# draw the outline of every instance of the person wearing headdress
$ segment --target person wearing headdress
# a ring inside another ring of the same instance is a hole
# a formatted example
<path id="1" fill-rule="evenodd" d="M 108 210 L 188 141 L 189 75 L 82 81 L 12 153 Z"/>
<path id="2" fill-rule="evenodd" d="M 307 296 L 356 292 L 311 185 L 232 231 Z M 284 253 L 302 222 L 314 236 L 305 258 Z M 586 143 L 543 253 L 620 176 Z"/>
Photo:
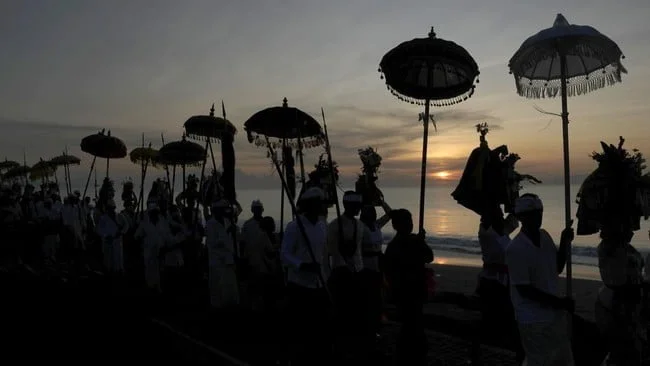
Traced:
<path id="1" fill-rule="evenodd" d="M 391 210 L 392 225 L 396 233 L 394 237 L 388 244 L 384 257 L 384 271 L 390 287 L 391 295 L 396 306 L 402 325 L 397 344 L 397 357 L 405 364 L 413 364 L 422 362 L 427 353 L 427 342 L 423 324 L 423 306 L 427 296 L 426 291 L 426 270 L 425 265 L 434 261 L 434 255 L 432 249 L 426 244 L 424 231 L 414 235 L 412 214 L 406 209 Z"/>
<path id="2" fill-rule="evenodd" d="M 172 237 L 169 224 L 165 218 L 161 215 L 160 208 L 157 201 L 153 199 L 147 202 L 147 213 L 141 221 L 134 235 L 137 240 L 142 240 L 145 280 L 147 287 L 154 292 L 161 292 L 161 269 L 162 251 L 172 239 Z"/>
<path id="3" fill-rule="evenodd" d="M 643 272 L 644 260 L 642 255 L 631 243 L 634 233 L 640 226 L 640 219 L 647 210 L 647 202 L 640 202 L 639 198 L 648 192 L 647 176 L 643 178 L 643 158 L 640 152 L 632 154 L 622 148 L 624 140 L 621 136 L 618 147 L 601 143 L 604 153 L 595 153 L 591 156 L 599 163 L 598 167 L 584 182 L 579 195 L 578 228 L 578 235 L 592 234 L 599 231 L 601 240 L 597 248 L 598 264 L 603 285 L 599 290 L 595 306 L 596 322 L 607 341 L 609 353 L 605 365 L 644 365 L 650 363 L 650 353 L 648 335 L 648 323 L 643 321 L 644 303 L 643 299 L 644 285 Z"/>
<path id="4" fill-rule="evenodd" d="M 328 281 L 328 286 L 331 291 L 334 303 L 334 311 L 337 324 L 336 329 L 345 335 L 352 336 L 360 335 L 363 330 L 363 318 L 362 314 L 366 309 L 361 308 L 362 302 L 359 274 L 363 269 L 362 248 L 363 232 L 364 234 L 363 224 L 356 218 L 359 214 L 363 205 L 361 195 L 353 191 L 346 191 L 343 196 L 344 213 L 340 216 L 331 221 L 328 225 L 326 253 L 330 261 L 331 271 Z"/>
<path id="5" fill-rule="evenodd" d="M 206 225 L 206 245 L 208 252 L 208 265 L 210 298 L 211 306 L 216 309 L 236 306 L 239 302 L 239 294 L 237 278 L 235 271 L 234 252 L 234 247 L 232 237 L 233 224 L 227 217 L 227 212 L 230 206 L 228 201 L 221 199 L 211 204 L 211 216 Z"/>
<path id="6" fill-rule="evenodd" d="M 510 282 L 511 300 L 513 305 L 527 364 L 531 366 L 554 365 L 574 365 L 572 349 L 568 333 L 567 312 L 572 313 L 574 309 L 574 301 L 569 297 L 559 298 L 559 275 L 565 268 L 567 249 L 573 239 L 574 233 L 571 227 L 564 229 L 561 236 L 559 250 L 549 233 L 541 228 L 543 215 L 543 203 L 537 195 L 527 193 L 516 199 L 514 211 L 521 224 L 521 230 L 516 237 L 512 239 L 506 250 L 506 263 L 508 267 Z"/>
<path id="7" fill-rule="evenodd" d="M 289 308 L 291 332 L 294 336 L 290 345 L 293 361 L 299 364 L 316 365 L 320 362 L 324 363 L 327 353 L 331 349 L 328 334 L 328 328 L 329 300 L 325 280 L 329 271 L 326 254 L 327 236 L 327 224 L 318 217 L 322 212 L 324 193 L 319 187 L 312 187 L 305 190 L 298 199 L 298 205 L 300 212 L 295 219 L 287 224 L 282 240 L 280 254 L 282 263 L 287 267 L 287 291 L 289 302 Z"/>
<path id="8" fill-rule="evenodd" d="M 101 239 L 102 247 L 103 261 L 105 269 L 111 274 L 116 275 L 120 275 L 124 273 L 124 261 L 123 238 L 124 234 L 128 231 L 128 224 L 123 217 L 116 213 L 116 205 L 113 199 L 110 198 L 104 203 L 105 211 L 100 218 L 97 228 L 97 232 Z"/>

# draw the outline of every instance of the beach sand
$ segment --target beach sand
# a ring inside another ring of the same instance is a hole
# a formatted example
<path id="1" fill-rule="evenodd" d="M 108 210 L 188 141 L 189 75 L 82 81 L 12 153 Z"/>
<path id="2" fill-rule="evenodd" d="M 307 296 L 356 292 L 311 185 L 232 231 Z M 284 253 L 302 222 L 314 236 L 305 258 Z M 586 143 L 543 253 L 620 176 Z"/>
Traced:
<path id="1" fill-rule="evenodd" d="M 472 295 L 476 289 L 478 276 L 480 268 L 472 266 L 464 266 L 434 263 L 432 266 L 436 272 L 437 291 L 454 292 L 460 293 L 468 295 Z M 600 281 L 581 278 L 574 278 L 572 282 L 573 290 L 572 288 L 573 296 L 576 302 L 576 313 L 587 320 L 594 321 L 594 305 L 601 282 Z M 560 290 L 564 295 L 566 288 L 566 281 L 564 277 L 560 277 Z M 426 307 L 432 307 L 437 306 L 434 304 L 430 304 Z M 574 268 L 574 274 L 577 274 Z"/>

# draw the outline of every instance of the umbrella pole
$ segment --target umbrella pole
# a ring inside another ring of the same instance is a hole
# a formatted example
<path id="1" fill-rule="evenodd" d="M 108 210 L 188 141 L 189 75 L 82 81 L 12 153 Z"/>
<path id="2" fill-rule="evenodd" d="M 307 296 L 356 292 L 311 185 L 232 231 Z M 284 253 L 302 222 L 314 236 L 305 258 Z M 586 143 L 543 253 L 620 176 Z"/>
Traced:
<path id="1" fill-rule="evenodd" d="M 421 172 L 420 192 L 419 213 L 419 233 L 424 232 L 424 217 L 425 199 L 426 181 L 427 159 L 428 138 L 429 124 L 429 107 L 430 101 L 428 98 L 425 102 L 424 122 L 423 141 Z"/>
<path id="2" fill-rule="evenodd" d="M 69 196 L 70 195 L 68 182 L 67 175 L 66 165 L 64 163 L 64 182 L 66 190 L 66 194 Z"/>
<path id="3" fill-rule="evenodd" d="M 284 219 L 285 197 L 285 190 L 284 185 L 281 184 L 281 200 L 280 207 L 281 211 L 280 220 L 280 240 L 282 240 L 284 232 Z M 283 158 L 280 175 L 281 174 L 284 178 L 285 174 L 285 163 Z M 283 139 L 283 151 L 282 149 L 283 153 L 286 146 L 286 139 Z"/>
<path id="4" fill-rule="evenodd" d="M 201 173 L 200 180 L 198 188 L 199 194 L 199 198 L 196 202 L 194 221 L 192 228 L 192 237 L 194 239 L 198 221 L 199 209 L 199 204 L 202 200 L 201 201 L 202 196 L 201 192 L 203 188 L 204 177 L 205 169 L 208 157 L 208 148 L 210 144 L 209 138 L 206 143 L 206 149 L 205 147 L 206 154 L 203 161 Z"/>
<path id="5" fill-rule="evenodd" d="M 88 187 L 91 177 L 92 173 L 94 169 L 96 160 L 96 156 L 94 156 L 92 161 L 90 169 L 85 186 L 83 193 L 82 198 L 85 199 Z"/>
<path id="6" fill-rule="evenodd" d="M 170 188 L 171 192 L 170 191 L 171 195 L 172 201 L 173 202 L 175 187 L 176 168 L 176 165 L 173 165 L 172 179 L 172 183 Z"/>
<path id="7" fill-rule="evenodd" d="M 67 164 L 65 164 L 64 167 L 64 174 L 65 174 L 67 178 L 67 182 L 68 186 L 67 187 L 68 193 L 69 195 L 72 194 L 71 178 L 70 173 L 69 167 L 71 167 Z"/>
<path id="8" fill-rule="evenodd" d="M 210 152 L 213 168 L 216 173 L 217 170 L 216 163 L 212 146 L 212 144 L 208 137 L 208 144 Z"/>
<path id="9" fill-rule="evenodd" d="M 181 192 L 185 192 L 186 188 L 186 167 L 184 163 L 182 166 L 182 175 L 183 183 L 182 182 L 183 191 Z"/>
<path id="10" fill-rule="evenodd" d="M 142 211 L 142 200 L 144 188 L 144 166 L 145 162 L 141 160 L 141 184 L 137 202 L 136 206 L 137 208 L 136 214 Z"/>
<path id="11" fill-rule="evenodd" d="M 144 187 L 146 180 L 147 172 L 148 170 L 149 160 L 146 160 L 144 164 L 143 176 L 142 177 L 141 195 L 140 200 L 141 212 L 144 212 L 145 208 L 144 195 Z"/>
<path id="12" fill-rule="evenodd" d="M 300 164 L 301 172 L 301 185 L 304 186 L 305 182 L 305 172 L 303 154 L 302 136 L 300 132 L 300 134 L 298 140 L 298 151 Z"/>
<path id="13" fill-rule="evenodd" d="M 106 178 L 110 177 L 109 176 L 110 163 L 110 159 L 107 158 L 106 161 Z"/>
<path id="14" fill-rule="evenodd" d="M 571 189 L 569 143 L 569 135 L 568 126 L 569 122 L 568 118 L 566 67 L 566 54 L 560 54 L 561 78 L 562 114 L 563 149 L 564 169 L 565 212 L 565 228 L 570 228 L 572 224 L 571 213 Z M 566 268 L 566 288 L 567 296 L 572 296 L 572 276 L 571 245 L 567 245 Z"/>

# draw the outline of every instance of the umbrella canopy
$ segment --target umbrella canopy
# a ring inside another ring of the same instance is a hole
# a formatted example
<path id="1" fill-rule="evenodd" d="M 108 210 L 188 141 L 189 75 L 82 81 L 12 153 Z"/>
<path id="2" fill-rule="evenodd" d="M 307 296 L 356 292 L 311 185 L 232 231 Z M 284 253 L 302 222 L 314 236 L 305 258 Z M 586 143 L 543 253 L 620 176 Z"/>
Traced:
<path id="1" fill-rule="evenodd" d="M 3 179 L 12 179 L 16 178 L 23 177 L 29 173 L 31 169 L 30 167 L 26 166 L 18 166 L 8 170 L 5 174 L 2 175 Z"/>
<path id="2" fill-rule="evenodd" d="M 127 153 L 126 147 L 123 141 L 116 137 L 112 136 L 108 130 L 108 134 L 104 134 L 104 129 L 102 131 L 96 134 L 90 135 L 82 139 L 81 144 L 81 150 L 96 157 L 108 159 L 117 159 L 126 157 Z"/>
<path id="3" fill-rule="evenodd" d="M 247 120 L 244 124 L 244 128 L 247 132 L 248 142 L 257 144 L 255 146 L 266 146 L 266 141 L 265 137 L 269 137 L 269 141 L 276 147 L 282 146 L 282 141 L 287 138 L 287 144 L 293 147 L 298 148 L 297 140 L 300 139 L 304 148 L 308 148 L 320 146 L 324 143 L 324 133 L 322 127 L 313 117 L 297 108 L 292 107 L 288 107 L 288 101 L 284 97 L 282 106 L 270 107 L 256 113 Z"/>
<path id="4" fill-rule="evenodd" d="M 55 166 L 74 165 L 80 165 L 81 160 L 79 158 L 72 155 L 60 155 L 49 160 L 48 163 L 52 166 L 57 167 Z"/>
<path id="5" fill-rule="evenodd" d="M 514 75 L 518 94 L 528 98 L 556 97 L 561 91 L 561 55 L 565 56 L 566 63 L 565 70 L 565 75 L 567 82 L 567 96 L 581 95 L 616 83 L 621 82 L 621 74 L 628 72 L 619 61 L 624 57 L 618 45 L 609 38 L 590 26 L 569 24 L 562 14 L 558 14 L 553 26 L 543 30 L 527 39 L 509 61 L 510 72 Z"/>
<path id="6" fill-rule="evenodd" d="M 190 117 L 184 124 L 184 126 L 187 136 L 196 140 L 202 140 L 209 139 L 212 141 L 222 140 L 224 137 L 231 138 L 236 134 L 237 130 L 235 126 L 229 121 L 223 118 L 214 116 L 214 104 L 210 111 L 210 115 L 199 115 Z"/>
<path id="7" fill-rule="evenodd" d="M 154 149 L 150 147 L 139 147 L 134 149 L 129 153 L 129 157 L 132 162 L 136 164 L 141 164 L 147 162 L 155 166 L 156 160 L 158 156 L 159 152 L 158 150 Z"/>
<path id="8" fill-rule="evenodd" d="M 479 72 L 478 65 L 469 53 L 462 47 L 453 42 L 437 38 L 432 29 L 427 38 L 417 38 L 400 44 L 385 54 L 380 63 L 379 71 L 385 79 L 388 89 L 401 100 L 420 105 L 428 99 L 435 106 L 444 106 L 456 104 L 465 100 L 473 95 Z"/>
<path id="9" fill-rule="evenodd" d="M 46 178 L 54 174 L 56 170 L 56 166 L 49 163 L 49 161 L 45 161 L 41 159 L 41 160 L 30 168 L 30 180 L 36 180 Z"/>
<path id="10" fill-rule="evenodd" d="M 19 163 L 14 161 L 10 161 L 5 158 L 5 160 L 0 162 L 0 171 L 5 170 L 10 170 L 14 168 L 18 167 L 21 165 Z"/>
<path id="11" fill-rule="evenodd" d="M 182 141 L 176 141 L 165 144 L 160 150 L 156 159 L 156 162 L 167 165 L 184 165 L 188 166 L 195 165 L 200 165 L 204 160 L 206 156 L 206 150 L 198 144 L 186 140 L 184 135 Z"/>
<path id="12" fill-rule="evenodd" d="M 416 104 L 425 106 L 425 111 L 420 116 L 420 120 L 424 122 L 422 157 L 420 180 L 419 231 L 424 232 L 424 213 L 426 182 L 428 135 L 430 116 L 429 106 L 447 106 L 459 103 L 471 97 L 474 93 L 475 85 L 478 81 L 479 70 L 476 62 L 470 54 L 462 47 L 453 42 L 437 38 L 432 26 L 427 38 L 417 38 L 400 44 L 385 54 L 380 63 L 379 71 L 390 92 L 401 100 Z"/>

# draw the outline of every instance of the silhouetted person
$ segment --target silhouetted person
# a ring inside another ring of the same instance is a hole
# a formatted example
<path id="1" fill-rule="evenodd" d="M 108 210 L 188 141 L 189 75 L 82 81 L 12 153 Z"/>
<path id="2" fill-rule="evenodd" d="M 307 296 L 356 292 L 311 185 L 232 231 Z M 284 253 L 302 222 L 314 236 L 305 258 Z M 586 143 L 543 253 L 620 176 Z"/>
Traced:
<path id="1" fill-rule="evenodd" d="M 510 278 L 511 297 L 528 366 L 557 365 L 568 366 L 573 364 L 573 356 L 567 328 L 567 310 L 572 313 L 574 304 L 572 299 L 558 297 L 559 274 L 563 271 L 566 261 L 567 247 L 573 239 L 573 228 L 567 228 L 562 233 L 559 251 L 548 232 L 542 229 L 543 205 L 539 197 L 533 194 L 524 194 L 515 202 L 515 213 L 522 226 L 520 233 L 513 239 L 506 250 L 506 257 Z"/>
<path id="2" fill-rule="evenodd" d="M 519 337 L 510 295 L 508 270 L 505 260 L 506 249 L 510 242 L 510 234 L 516 229 L 519 224 L 515 217 L 511 215 L 504 219 L 500 205 L 495 204 L 484 210 L 478 232 L 478 236 L 483 262 L 483 266 L 479 275 L 478 286 L 476 292 L 480 296 L 482 317 L 482 332 L 484 337 L 506 337 L 512 342 L 516 349 L 518 362 L 522 363 L 525 357 Z"/>
<path id="3" fill-rule="evenodd" d="M 434 258 L 433 251 L 426 245 L 424 233 L 413 234 L 413 222 L 411 213 L 404 209 L 391 211 L 392 224 L 397 234 L 388 245 L 384 257 L 385 271 L 402 326 L 398 340 L 397 349 L 398 357 L 402 364 L 411 365 L 424 361 L 427 351 L 427 344 L 423 323 L 423 306 L 427 297 L 426 291 L 425 264 L 431 263 Z"/>
<path id="4" fill-rule="evenodd" d="M 316 186 L 305 190 L 299 199 L 298 203 L 301 213 L 297 215 L 296 219 L 287 225 L 281 245 L 281 260 L 288 268 L 288 279 L 287 290 L 289 302 L 289 317 L 288 321 L 291 328 L 287 333 L 291 335 L 290 350 L 295 365 L 311 365 L 326 364 L 324 359 L 331 348 L 328 335 L 328 328 L 329 301 L 325 285 L 321 280 L 324 275 L 323 267 L 326 263 L 325 256 L 325 248 L 327 241 L 327 227 L 325 222 L 318 217 L 322 212 L 324 192 Z M 304 228 L 308 243 L 303 235 L 300 227 Z M 310 247 L 315 259 L 310 255 Z M 300 219 L 301 225 L 297 224 Z"/>

